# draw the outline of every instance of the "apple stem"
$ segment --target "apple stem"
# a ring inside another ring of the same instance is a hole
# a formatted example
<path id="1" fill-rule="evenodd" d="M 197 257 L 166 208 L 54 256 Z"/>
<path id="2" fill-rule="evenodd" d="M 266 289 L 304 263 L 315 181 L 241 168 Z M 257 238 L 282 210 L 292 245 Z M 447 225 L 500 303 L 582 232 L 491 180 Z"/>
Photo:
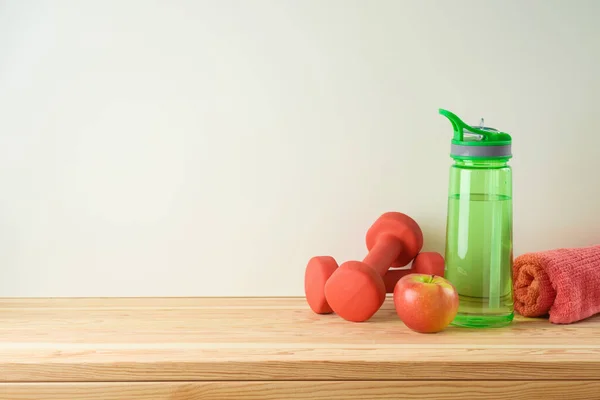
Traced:
<path id="1" fill-rule="evenodd" d="M 432 283 L 435 277 L 436 276 L 432 274 L 430 278 L 429 284 L 430 283 Z"/>

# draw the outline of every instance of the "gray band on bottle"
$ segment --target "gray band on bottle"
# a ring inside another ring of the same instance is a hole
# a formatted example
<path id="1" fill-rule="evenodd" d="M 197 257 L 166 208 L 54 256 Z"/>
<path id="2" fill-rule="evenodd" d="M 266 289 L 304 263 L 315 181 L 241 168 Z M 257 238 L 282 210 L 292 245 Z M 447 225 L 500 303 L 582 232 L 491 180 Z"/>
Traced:
<path id="1" fill-rule="evenodd" d="M 499 157 L 508 157 L 512 156 L 511 149 L 511 145 L 491 146 L 466 146 L 451 144 L 451 155 L 455 156 L 474 157 L 490 158 Z"/>

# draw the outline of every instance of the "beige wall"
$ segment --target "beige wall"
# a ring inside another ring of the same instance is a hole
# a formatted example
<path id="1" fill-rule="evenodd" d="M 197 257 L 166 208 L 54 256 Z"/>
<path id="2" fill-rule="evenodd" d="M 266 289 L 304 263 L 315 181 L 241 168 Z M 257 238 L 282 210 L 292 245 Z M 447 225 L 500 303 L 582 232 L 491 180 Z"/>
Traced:
<path id="1" fill-rule="evenodd" d="M 0 3 L 0 296 L 261 295 L 302 295 L 304 266 L 310 256 L 329 253 L 341 261 L 364 256 L 363 233 L 378 214 L 391 209 L 411 214 L 424 228 L 427 249 L 443 251 L 451 126 L 436 110 L 443 106 L 474 124 L 483 116 L 489 125 L 509 132 L 514 136 L 515 254 L 554 247 L 600 243 L 600 117 L 600 1 L 263 1 L 4 1 Z"/>

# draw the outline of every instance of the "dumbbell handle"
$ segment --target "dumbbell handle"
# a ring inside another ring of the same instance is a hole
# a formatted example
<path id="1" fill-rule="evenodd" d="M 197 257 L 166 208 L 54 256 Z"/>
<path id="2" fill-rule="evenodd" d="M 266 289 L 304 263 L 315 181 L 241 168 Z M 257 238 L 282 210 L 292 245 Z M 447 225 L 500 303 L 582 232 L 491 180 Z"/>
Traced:
<path id="1" fill-rule="evenodd" d="M 389 270 L 384 277 L 384 283 L 386 287 L 386 293 L 393 293 L 396 284 L 402 277 L 415 272 L 411 269 L 394 270 Z"/>
<path id="2" fill-rule="evenodd" d="M 398 257 L 403 249 L 402 244 L 399 239 L 391 235 L 385 235 L 380 237 L 363 260 L 363 262 L 376 270 L 380 276 L 384 276 L 393 263 Z"/>
<path id="3" fill-rule="evenodd" d="M 393 293 L 396 283 L 403 277 L 409 274 L 415 273 L 420 274 L 435 275 L 443 277 L 445 276 L 445 263 L 442 255 L 436 252 L 425 252 L 420 254 L 414 259 L 410 268 L 406 269 L 389 269 L 383 278 L 387 293 Z"/>

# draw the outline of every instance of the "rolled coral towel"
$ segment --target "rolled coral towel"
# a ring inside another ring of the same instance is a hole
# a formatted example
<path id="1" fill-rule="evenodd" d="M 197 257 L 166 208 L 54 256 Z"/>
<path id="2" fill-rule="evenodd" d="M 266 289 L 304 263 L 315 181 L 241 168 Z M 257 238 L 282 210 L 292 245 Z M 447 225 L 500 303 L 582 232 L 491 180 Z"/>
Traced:
<path id="1" fill-rule="evenodd" d="M 558 324 L 566 324 L 582 320 L 600 312 L 600 245 L 587 247 L 566 249 L 564 248 L 524 254 L 516 258 L 513 265 L 513 281 L 515 304 L 515 310 L 520 314 L 527 317 L 535 317 L 549 315 L 550 322 Z"/>

